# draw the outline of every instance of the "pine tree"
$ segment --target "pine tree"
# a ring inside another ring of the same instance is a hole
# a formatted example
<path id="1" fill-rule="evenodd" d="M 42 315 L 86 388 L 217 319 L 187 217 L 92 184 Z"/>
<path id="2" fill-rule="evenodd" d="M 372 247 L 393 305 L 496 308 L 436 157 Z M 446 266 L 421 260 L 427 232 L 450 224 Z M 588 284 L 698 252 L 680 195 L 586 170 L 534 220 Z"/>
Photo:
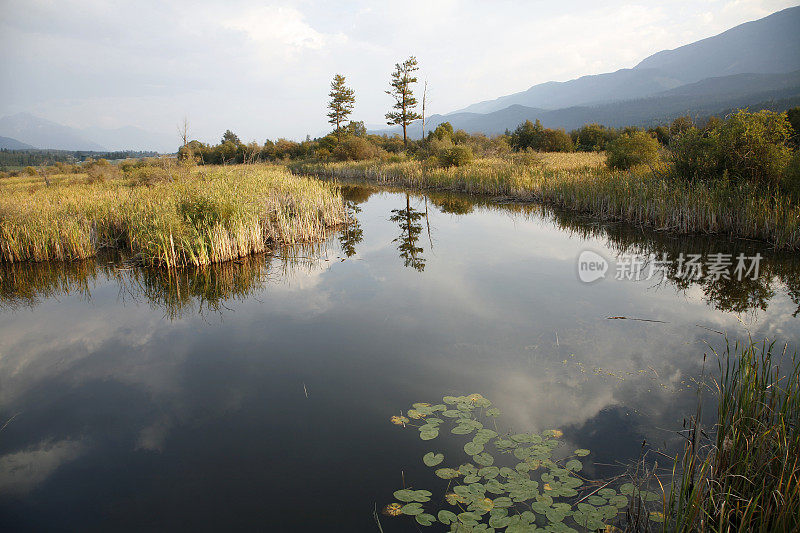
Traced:
<path id="1" fill-rule="evenodd" d="M 331 99 L 327 107 L 331 110 L 327 115 L 329 118 L 329 123 L 335 126 L 335 132 L 337 136 L 337 142 L 340 141 L 343 123 L 352 112 L 355 100 L 354 91 L 345 85 L 345 77 L 337 73 L 331 83 L 331 92 L 328 94 Z"/>
<path id="2" fill-rule="evenodd" d="M 395 99 L 395 103 L 393 106 L 394 111 L 386 114 L 387 123 L 390 125 L 401 125 L 403 129 L 403 134 L 404 146 L 407 146 L 407 126 L 414 120 L 421 118 L 419 114 L 414 111 L 417 103 L 412 91 L 411 84 L 416 83 L 418 79 L 412 74 L 419 69 L 416 57 L 412 56 L 402 63 L 396 64 L 390 84 L 392 88 L 385 92 Z"/>

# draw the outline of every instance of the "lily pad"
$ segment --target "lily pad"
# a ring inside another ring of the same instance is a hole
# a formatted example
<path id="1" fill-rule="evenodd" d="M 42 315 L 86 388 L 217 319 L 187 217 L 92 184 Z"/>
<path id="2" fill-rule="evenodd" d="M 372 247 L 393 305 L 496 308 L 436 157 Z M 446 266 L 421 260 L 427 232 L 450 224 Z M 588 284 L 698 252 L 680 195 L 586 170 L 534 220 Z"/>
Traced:
<path id="1" fill-rule="evenodd" d="M 480 469 L 478 473 L 481 476 L 485 478 L 490 479 L 496 478 L 499 474 L 499 468 L 494 466 L 488 466 Z"/>
<path id="2" fill-rule="evenodd" d="M 581 470 L 583 465 L 580 461 L 576 459 L 573 459 L 569 461 L 565 464 L 566 469 L 571 470 L 576 472 Z"/>
<path id="3" fill-rule="evenodd" d="M 460 476 L 461 474 L 459 471 L 451 468 L 440 468 L 435 471 L 435 474 L 439 477 L 443 479 L 454 479 Z"/>
<path id="4" fill-rule="evenodd" d="M 466 476 L 465 476 L 463 481 L 468 484 L 473 483 L 477 483 L 483 478 L 477 474 L 470 474 Z"/>
<path id="5" fill-rule="evenodd" d="M 507 497 L 498 497 L 493 500 L 494 506 L 496 508 L 506 508 L 510 507 L 514 504 L 511 499 Z"/>
<path id="6" fill-rule="evenodd" d="M 413 491 L 408 489 L 404 489 L 393 492 L 393 494 L 396 499 L 402 502 L 410 502 L 414 501 Z"/>
<path id="7" fill-rule="evenodd" d="M 460 424 L 456 426 L 451 430 L 451 433 L 459 435 L 465 435 L 471 433 L 475 428 L 472 427 L 467 425 L 461 424 Z"/>
<path id="8" fill-rule="evenodd" d="M 442 524 L 448 525 L 459 520 L 456 514 L 448 510 L 440 510 L 438 513 L 438 519 Z"/>
<path id="9" fill-rule="evenodd" d="M 412 503 L 409 503 L 403 506 L 401 510 L 402 513 L 408 515 L 415 516 L 423 513 L 423 508 L 421 504 L 416 502 Z"/>
<path id="10" fill-rule="evenodd" d="M 579 456 L 580 457 L 586 456 L 590 454 L 590 450 L 586 449 L 578 449 L 574 451 L 575 455 Z"/>
<path id="11" fill-rule="evenodd" d="M 473 460 L 477 463 L 482 466 L 489 466 L 493 465 L 494 461 L 493 456 L 486 452 L 479 453 L 481 454 L 473 456 Z"/>
<path id="12" fill-rule="evenodd" d="M 416 521 L 421 525 L 426 526 L 431 526 L 436 519 L 433 515 L 426 513 L 422 513 L 415 516 Z"/>
<path id="13" fill-rule="evenodd" d="M 619 494 L 619 495 L 614 496 L 609 499 L 609 504 L 614 506 L 620 509 L 622 509 L 628 506 L 628 498 L 624 495 Z"/>
<path id="14" fill-rule="evenodd" d="M 502 494 L 506 492 L 505 488 L 503 486 L 500 482 L 495 479 L 490 479 L 485 485 L 487 492 L 494 494 Z"/>
<path id="15" fill-rule="evenodd" d="M 430 440 L 434 439 L 438 436 L 439 432 L 438 428 L 435 426 L 425 424 L 420 429 L 420 438 L 423 440 Z"/>
<path id="16" fill-rule="evenodd" d="M 473 456 L 483 452 L 485 445 L 472 441 L 465 444 L 463 448 L 465 452 L 469 455 Z"/>
<path id="17" fill-rule="evenodd" d="M 444 455 L 440 453 L 428 452 L 423 457 L 423 461 L 425 465 L 429 467 L 433 467 L 441 463 L 444 459 Z"/>

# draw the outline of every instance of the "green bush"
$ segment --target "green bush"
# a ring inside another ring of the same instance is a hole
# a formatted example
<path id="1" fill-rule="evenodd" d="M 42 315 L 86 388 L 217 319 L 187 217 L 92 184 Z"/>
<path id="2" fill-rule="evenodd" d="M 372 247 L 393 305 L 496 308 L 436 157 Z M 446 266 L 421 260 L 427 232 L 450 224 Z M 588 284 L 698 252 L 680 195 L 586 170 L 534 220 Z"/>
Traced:
<path id="1" fill-rule="evenodd" d="M 571 152 L 576 151 L 571 137 L 562 129 L 545 129 L 543 132 L 540 150 L 547 152 Z"/>
<path id="2" fill-rule="evenodd" d="M 792 128 L 791 143 L 796 148 L 800 147 L 800 107 L 795 107 L 787 110 L 787 118 Z"/>
<path id="3" fill-rule="evenodd" d="M 796 201 L 800 201 L 800 152 L 795 152 L 785 170 L 783 179 L 781 183 L 782 189 Z"/>
<path id="4" fill-rule="evenodd" d="M 448 122 L 443 122 L 436 127 L 435 130 L 429 132 L 427 137 L 429 141 L 435 139 L 440 140 L 448 139 L 452 139 L 454 132 L 453 126 Z"/>
<path id="5" fill-rule="evenodd" d="M 440 151 L 437 157 L 441 165 L 446 167 L 455 166 L 462 166 L 470 163 L 474 158 L 473 152 L 469 147 L 463 146 L 454 146 Z"/>
<path id="6" fill-rule="evenodd" d="M 753 113 L 741 109 L 725 121 L 719 128 L 718 154 L 722 167 L 733 179 L 771 185 L 778 185 L 791 157 L 791 150 L 788 145 L 791 135 L 792 129 L 785 113 L 779 113 L 765 110 Z"/>
<path id="7" fill-rule="evenodd" d="M 377 158 L 381 156 L 383 152 L 381 148 L 372 143 L 364 137 L 348 136 L 334 148 L 333 153 L 334 158 L 341 161 L 358 161 Z"/>
<path id="8" fill-rule="evenodd" d="M 696 128 L 691 128 L 672 138 L 670 142 L 671 157 L 675 174 L 680 178 L 692 180 L 710 180 L 722 175 L 723 171 L 718 155 L 718 136 L 716 132 L 704 132 Z"/>
<path id="9" fill-rule="evenodd" d="M 607 163 L 610 168 L 621 169 L 627 170 L 634 166 L 642 164 L 653 164 L 658 160 L 659 154 L 659 143 L 654 137 L 642 131 L 637 131 L 624 134 L 607 145 Z"/>
<path id="10" fill-rule="evenodd" d="M 599 124 L 588 124 L 577 130 L 572 132 L 573 141 L 577 149 L 581 151 L 604 151 L 608 143 L 612 141 L 618 136 L 615 130 Z"/>
<path id="11" fill-rule="evenodd" d="M 673 138 L 670 146 L 676 175 L 683 178 L 709 180 L 727 176 L 732 182 L 746 182 L 776 187 L 783 178 L 792 155 L 789 144 L 792 129 L 785 113 L 762 111 L 752 113 L 741 109 L 726 120 L 700 130 L 694 127 L 683 130 Z"/>

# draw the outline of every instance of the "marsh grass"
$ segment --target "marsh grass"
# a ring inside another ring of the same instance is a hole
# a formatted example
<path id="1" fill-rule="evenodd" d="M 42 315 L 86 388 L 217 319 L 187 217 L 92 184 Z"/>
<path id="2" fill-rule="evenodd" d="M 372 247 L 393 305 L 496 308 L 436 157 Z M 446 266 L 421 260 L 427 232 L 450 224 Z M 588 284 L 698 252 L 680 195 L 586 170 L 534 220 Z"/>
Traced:
<path id="1" fill-rule="evenodd" d="M 418 161 L 388 162 L 301 163 L 289 166 L 294 173 L 344 179 L 358 179 L 415 188 L 446 190 L 506 197 L 526 201 L 538 201 L 592 215 L 600 219 L 625 221 L 679 233 L 712 233 L 765 241 L 779 249 L 800 250 L 800 207 L 787 196 L 766 193 L 752 185 L 720 182 L 711 184 L 671 179 L 641 168 L 630 171 L 613 171 L 603 167 L 601 155 L 590 153 L 568 154 L 520 154 L 516 159 L 484 158 L 465 166 L 444 168 L 427 165 Z"/>
<path id="2" fill-rule="evenodd" d="M 77 175 L 52 176 L 47 183 L 33 177 L 8 178 L 0 184 L 0 261 L 9 262 L 83 259 L 95 256 L 101 248 L 128 250 L 143 265 L 175 267 L 199 266 L 226 261 L 265 251 L 271 247 L 314 241 L 324 238 L 329 228 L 346 221 L 345 205 L 335 187 L 314 180 L 292 176 L 282 168 L 268 165 L 241 165 L 236 167 L 191 169 L 176 177 L 143 184 L 139 177 L 122 174 L 103 179 Z"/>
<path id="3" fill-rule="evenodd" d="M 683 452 L 677 456 L 666 501 L 667 529 L 675 532 L 706 531 L 722 532 L 733 531 L 797 531 L 800 526 L 800 360 L 796 354 L 774 354 L 774 344 L 756 344 L 751 341 L 744 344 L 727 345 L 726 352 L 720 359 L 720 380 L 715 384 L 717 400 L 717 421 L 708 436 L 697 421 L 702 419 L 700 411 L 690 424 Z"/>

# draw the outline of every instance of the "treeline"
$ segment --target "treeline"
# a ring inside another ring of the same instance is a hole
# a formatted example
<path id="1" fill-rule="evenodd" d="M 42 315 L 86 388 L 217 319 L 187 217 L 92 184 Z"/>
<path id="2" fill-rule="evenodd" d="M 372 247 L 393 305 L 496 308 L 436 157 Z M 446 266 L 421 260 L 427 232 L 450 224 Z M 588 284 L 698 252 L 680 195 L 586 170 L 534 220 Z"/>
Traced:
<path id="1" fill-rule="evenodd" d="M 199 164 L 233 164 L 253 162 L 268 162 L 298 160 L 345 161 L 376 159 L 390 160 L 395 159 L 436 157 L 441 153 L 457 146 L 469 149 L 473 154 L 481 156 L 495 156 L 510 152 L 511 148 L 507 136 L 503 135 L 491 137 L 481 134 L 469 134 L 462 130 L 454 131 L 449 123 L 441 124 L 423 140 L 407 139 L 405 143 L 399 135 L 382 135 L 368 134 L 362 122 L 351 122 L 346 126 L 321 138 L 309 139 L 299 142 L 282 138 L 274 141 L 268 139 L 263 145 L 255 142 L 243 143 L 230 131 L 226 132 L 220 142 L 215 145 L 192 141 L 179 149 L 178 158 L 182 160 L 192 159 Z"/>
<path id="2" fill-rule="evenodd" d="M 634 127 L 612 128 L 597 124 L 588 124 L 569 133 L 562 129 L 544 128 L 539 121 L 527 121 L 512 131 L 490 137 L 483 134 L 456 130 L 447 122 L 441 123 L 422 139 L 405 141 L 398 135 L 393 136 L 368 134 L 362 122 L 352 122 L 323 137 L 300 142 L 284 139 L 268 140 L 262 145 L 255 142 L 244 144 L 231 130 L 226 131 L 219 144 L 213 145 L 192 141 L 179 150 L 179 159 L 193 158 L 198 164 L 230 164 L 261 161 L 307 160 L 336 161 L 401 158 L 436 159 L 446 163 L 458 164 L 473 157 L 488 157 L 501 156 L 510 152 L 538 151 L 542 152 L 607 151 L 612 144 L 620 139 L 626 140 L 638 132 L 646 135 L 656 141 L 655 149 L 668 148 L 689 131 L 707 137 L 730 120 L 709 117 L 697 124 L 688 116 L 676 119 L 671 123 L 646 129 Z M 787 146 L 797 146 L 800 127 L 800 108 L 795 108 L 785 113 L 764 112 L 749 115 L 781 117 L 785 124 Z"/>
<path id="3" fill-rule="evenodd" d="M 58 163 L 76 164 L 91 159 L 121 160 L 122 159 L 151 157 L 158 156 L 157 152 L 143 151 L 113 151 L 109 152 L 87 151 L 47 150 L 34 149 L 20 150 L 1 149 L 0 154 L 0 170 L 15 170 L 29 166 L 33 167 Z"/>

